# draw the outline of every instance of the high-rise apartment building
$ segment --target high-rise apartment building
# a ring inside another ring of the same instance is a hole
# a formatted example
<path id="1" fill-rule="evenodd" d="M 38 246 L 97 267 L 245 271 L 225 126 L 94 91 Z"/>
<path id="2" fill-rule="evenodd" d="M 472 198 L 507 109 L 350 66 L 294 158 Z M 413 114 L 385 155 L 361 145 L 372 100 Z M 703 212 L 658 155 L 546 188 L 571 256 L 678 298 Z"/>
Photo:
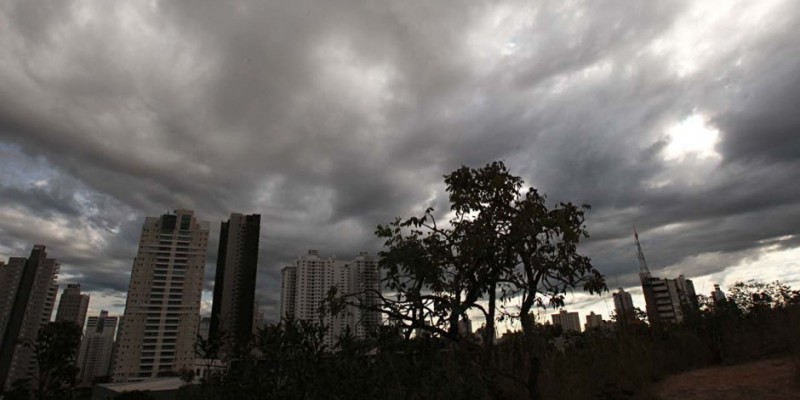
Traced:
<path id="1" fill-rule="evenodd" d="M 622 288 L 620 287 L 617 292 L 613 293 L 613 298 L 617 322 L 632 322 L 636 319 L 634 306 L 632 300 L 631 294 L 627 292 Z"/>
<path id="2" fill-rule="evenodd" d="M 35 377 L 36 369 L 32 349 L 21 345 L 24 340 L 35 341 L 40 328 L 50 321 L 58 288 L 56 281 L 60 266 L 54 259 L 47 258 L 46 246 L 35 245 L 28 258 L 11 257 L 7 264 L 0 266 L 0 339 L 0 388 L 8 387 L 18 379 Z"/>
<path id="3" fill-rule="evenodd" d="M 191 210 L 177 210 L 171 214 L 146 218 L 143 226 L 137 255 L 134 260 L 124 315 L 120 324 L 114 365 L 113 378 L 116 382 L 138 381 L 168 372 L 175 372 L 193 367 L 194 345 L 198 329 L 200 306 L 209 230 L 208 222 L 196 220 Z"/>
<path id="4" fill-rule="evenodd" d="M 295 313 L 295 302 L 297 295 L 297 266 L 287 266 L 282 269 L 281 298 L 279 319 L 282 319 L 286 317 L 293 317 Z"/>
<path id="5" fill-rule="evenodd" d="M 602 317 L 602 315 L 596 314 L 592 312 L 588 315 L 586 315 L 585 319 L 586 321 L 584 325 L 585 330 L 592 328 L 600 328 L 604 327 L 605 322 Z"/>
<path id="6" fill-rule="evenodd" d="M 65 320 L 74 322 L 83 330 L 90 298 L 87 294 L 81 294 L 81 289 L 80 284 L 68 284 L 62 293 L 56 313 L 56 320 L 59 321 Z"/>
<path id="7" fill-rule="evenodd" d="M 260 214 L 246 215 L 232 213 L 229 220 L 221 223 L 220 237 L 214 288 L 210 330 L 210 337 L 225 337 L 226 349 L 239 348 L 247 344 L 252 337 L 255 293 L 260 229 Z"/>
<path id="8" fill-rule="evenodd" d="M 358 338 L 364 338 L 372 330 L 376 329 L 381 323 L 380 313 L 353 306 L 346 307 L 344 311 L 334 316 L 329 314 L 320 314 L 320 306 L 332 287 L 336 288 L 338 295 L 354 295 L 351 300 L 367 307 L 375 307 L 378 303 L 379 280 L 378 259 L 363 251 L 355 260 L 347 262 L 337 260 L 333 257 L 322 258 L 316 250 L 311 250 L 306 254 L 295 261 L 294 265 L 283 269 L 282 296 L 281 312 L 283 317 L 287 316 L 314 322 L 322 320 L 329 328 L 326 343 L 331 349 L 339 336 L 348 329 Z"/>
<path id="9" fill-rule="evenodd" d="M 558 314 L 551 314 L 553 325 L 561 325 L 563 332 L 581 332 L 581 326 L 578 312 L 569 312 L 565 310 L 561 310 Z"/>
<path id="10" fill-rule="evenodd" d="M 90 316 L 86 324 L 86 330 L 79 349 L 77 365 L 80 370 L 79 382 L 84 385 L 91 385 L 94 379 L 100 377 L 109 376 L 114 339 L 118 321 L 117 317 L 109 316 L 107 311 L 102 310 L 98 316 Z"/>

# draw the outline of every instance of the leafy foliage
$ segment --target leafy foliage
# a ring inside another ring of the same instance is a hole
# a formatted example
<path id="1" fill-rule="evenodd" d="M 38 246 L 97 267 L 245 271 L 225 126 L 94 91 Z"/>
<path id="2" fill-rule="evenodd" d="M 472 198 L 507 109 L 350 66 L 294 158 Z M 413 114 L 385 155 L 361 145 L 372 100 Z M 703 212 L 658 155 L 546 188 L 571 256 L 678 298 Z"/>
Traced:
<path id="1" fill-rule="evenodd" d="M 81 338 L 81 331 L 78 325 L 70 321 L 58 321 L 49 323 L 39 330 L 36 341 L 32 343 L 25 343 L 25 345 L 33 349 L 34 355 L 37 365 L 37 373 L 33 381 L 33 387 L 36 399 L 57 399 L 69 394 L 76 382 L 76 378 L 79 371 L 76 365 L 76 358 Z"/>
<path id="2" fill-rule="evenodd" d="M 457 320 L 469 310 L 476 309 L 483 313 L 487 322 L 487 336 L 494 337 L 496 300 L 504 303 L 519 300 L 521 304 L 515 308 L 503 308 L 503 317 L 522 319 L 524 330 L 532 332 L 533 320 L 528 317 L 532 307 L 562 306 L 567 293 L 577 287 L 594 294 L 607 290 L 603 276 L 592 265 L 588 257 L 580 255 L 577 250 L 580 239 L 588 236 L 584 223 L 586 206 L 579 207 L 569 203 L 560 203 L 551 209 L 546 206 L 544 197 L 531 187 L 523 191 L 524 182 L 521 178 L 511 175 L 502 162 L 495 162 L 478 169 L 463 167 L 444 177 L 454 217 L 444 226 L 438 223 L 431 207 L 420 216 L 403 219 L 399 218 L 387 225 L 379 225 L 376 234 L 385 240 L 385 250 L 381 252 L 381 267 L 386 271 L 385 286 L 395 294 L 394 298 L 383 297 L 383 312 L 404 328 L 408 338 L 413 330 L 425 330 L 454 341 L 459 339 Z M 484 309 L 479 300 L 488 300 L 489 306 Z"/>
<path id="3" fill-rule="evenodd" d="M 756 313 L 765 310 L 777 308 L 783 308 L 791 304 L 800 304 L 800 291 L 791 289 L 790 287 L 778 281 L 766 283 L 759 281 L 752 280 L 747 282 L 736 282 L 730 289 L 728 300 L 734 304 L 744 313 Z"/>

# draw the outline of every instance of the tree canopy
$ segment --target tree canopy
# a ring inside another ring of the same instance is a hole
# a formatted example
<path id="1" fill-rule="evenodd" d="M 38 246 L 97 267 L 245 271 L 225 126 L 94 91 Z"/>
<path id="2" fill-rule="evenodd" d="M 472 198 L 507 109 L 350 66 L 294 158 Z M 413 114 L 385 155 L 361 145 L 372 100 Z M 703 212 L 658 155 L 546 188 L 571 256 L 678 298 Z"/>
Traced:
<path id="1" fill-rule="evenodd" d="M 481 168 L 462 167 L 444 176 L 450 203 L 451 218 L 445 223 L 436 218 L 433 207 L 426 209 L 423 215 L 397 219 L 386 225 L 379 225 L 375 234 L 385 240 L 385 249 L 380 252 L 380 265 L 386 272 L 385 283 L 392 296 L 383 296 L 382 311 L 407 330 L 407 335 L 413 330 L 424 330 L 455 340 L 459 339 L 458 320 L 470 310 L 480 310 L 487 322 L 486 335 L 493 337 L 496 305 L 519 301 L 519 307 L 503 307 L 502 317 L 521 319 L 525 332 L 532 332 L 533 322 L 529 317 L 532 307 L 563 306 L 565 294 L 577 287 L 593 294 L 607 290 L 604 278 L 593 266 L 589 258 L 580 254 L 577 247 L 581 239 L 589 236 L 584 223 L 588 205 L 577 206 L 569 202 L 547 207 L 545 196 L 532 187 L 525 189 L 522 178 L 512 175 L 502 162 L 493 162 Z"/>

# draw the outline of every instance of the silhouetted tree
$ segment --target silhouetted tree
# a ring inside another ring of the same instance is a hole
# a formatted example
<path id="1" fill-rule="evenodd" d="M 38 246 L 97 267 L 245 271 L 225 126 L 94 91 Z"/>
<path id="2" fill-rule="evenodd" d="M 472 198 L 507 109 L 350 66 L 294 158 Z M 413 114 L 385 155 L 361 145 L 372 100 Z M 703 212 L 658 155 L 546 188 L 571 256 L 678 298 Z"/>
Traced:
<path id="1" fill-rule="evenodd" d="M 35 399 L 58 399 L 69 395 L 76 383 L 76 378 L 79 371 L 76 365 L 76 358 L 81 338 L 80 326 L 70 321 L 57 321 L 49 323 L 40 329 L 35 342 L 26 342 L 22 344 L 32 349 L 37 366 L 36 373 L 31 382 L 31 389 Z"/>
<path id="2" fill-rule="evenodd" d="M 205 370 L 202 378 L 204 382 L 209 378 L 214 362 L 218 359 L 219 353 L 224 342 L 226 335 L 223 331 L 222 333 L 216 335 L 212 335 L 207 338 L 197 335 L 194 345 L 194 352 L 197 357 L 203 360 L 205 366 Z"/>
<path id="3" fill-rule="evenodd" d="M 746 314 L 759 312 L 765 310 L 784 307 L 788 305 L 800 303 L 800 291 L 794 290 L 779 281 L 771 282 L 767 283 L 755 280 L 745 282 L 736 282 L 729 290 L 727 299 L 738 307 Z"/>
<path id="4" fill-rule="evenodd" d="M 444 177 L 454 217 L 443 227 L 437 220 L 429 207 L 422 216 L 396 220 L 387 225 L 379 225 L 376 234 L 385 240 L 380 265 L 386 272 L 385 284 L 392 293 L 392 297 L 377 293 L 383 301 L 380 309 L 394 322 L 406 328 L 406 338 L 414 331 L 424 330 L 458 342 L 458 319 L 471 309 L 479 309 L 487 319 L 484 342 L 489 346 L 493 342 L 495 313 L 498 291 L 501 303 L 520 300 L 520 306 L 514 309 L 504 308 L 503 317 L 519 318 L 529 340 L 537 340 L 531 313 L 532 307 L 563 306 L 565 295 L 577 287 L 594 294 L 607 290 L 604 278 L 592 265 L 589 258 L 579 254 L 576 248 L 581 238 L 589 236 L 584 224 L 586 205 L 578 207 L 570 203 L 560 203 L 551 209 L 546 206 L 544 197 L 531 187 L 523 191 L 524 182 L 521 178 L 511 175 L 502 162 L 495 162 L 478 169 L 463 167 Z M 531 349 L 528 388 L 532 398 L 536 398 L 540 359 L 535 355 L 541 353 L 543 344 L 526 347 Z M 489 306 L 485 309 L 478 300 L 489 300 Z"/>

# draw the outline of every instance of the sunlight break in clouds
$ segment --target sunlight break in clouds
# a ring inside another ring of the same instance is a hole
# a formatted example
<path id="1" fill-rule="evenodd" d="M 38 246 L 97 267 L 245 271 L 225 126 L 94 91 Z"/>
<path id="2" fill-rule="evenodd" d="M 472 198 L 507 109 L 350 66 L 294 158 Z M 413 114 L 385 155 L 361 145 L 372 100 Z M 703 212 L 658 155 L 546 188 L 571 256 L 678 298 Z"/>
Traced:
<path id="1" fill-rule="evenodd" d="M 688 154 L 694 154 L 700 158 L 718 158 L 719 154 L 715 150 L 715 146 L 719 138 L 719 131 L 710 126 L 706 125 L 705 119 L 702 115 L 694 114 L 681 122 L 671 127 L 667 132 L 671 141 L 665 150 L 664 159 L 682 161 Z"/>

